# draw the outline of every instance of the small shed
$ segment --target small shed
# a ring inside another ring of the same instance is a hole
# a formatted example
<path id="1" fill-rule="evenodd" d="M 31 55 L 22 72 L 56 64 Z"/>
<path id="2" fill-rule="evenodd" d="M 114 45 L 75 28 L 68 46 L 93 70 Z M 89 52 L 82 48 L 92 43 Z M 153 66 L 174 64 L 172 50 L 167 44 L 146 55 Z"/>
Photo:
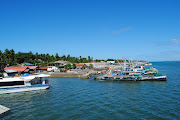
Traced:
<path id="1" fill-rule="evenodd" d="M 4 71 L 6 72 L 9 77 L 13 77 L 18 75 L 18 71 L 17 71 L 13 69 L 5 69 Z"/>

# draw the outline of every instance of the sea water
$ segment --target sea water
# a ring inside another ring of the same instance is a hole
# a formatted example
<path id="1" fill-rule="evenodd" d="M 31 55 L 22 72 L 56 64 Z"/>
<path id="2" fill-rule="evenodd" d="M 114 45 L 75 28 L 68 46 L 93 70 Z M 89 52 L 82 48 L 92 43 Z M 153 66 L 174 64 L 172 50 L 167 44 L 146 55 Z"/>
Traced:
<path id="1" fill-rule="evenodd" d="M 163 74 L 167 74 L 167 81 L 149 81 L 109 82 L 101 82 L 93 80 L 84 80 L 77 78 L 49 78 L 49 82 L 51 86 L 49 90 L 43 90 L 28 92 L 8 94 L 0 95 L 0 104 L 5 106 L 11 109 L 11 112 L 1 116 L 0 117 L 1 120 L 77 120 L 93 120 L 98 120 L 102 119 L 109 120 L 123 120 L 152 119 L 154 120 L 159 119 L 172 120 L 176 120 L 180 119 L 180 63 L 176 62 L 154 62 L 153 67 L 157 68 L 159 72 Z"/>

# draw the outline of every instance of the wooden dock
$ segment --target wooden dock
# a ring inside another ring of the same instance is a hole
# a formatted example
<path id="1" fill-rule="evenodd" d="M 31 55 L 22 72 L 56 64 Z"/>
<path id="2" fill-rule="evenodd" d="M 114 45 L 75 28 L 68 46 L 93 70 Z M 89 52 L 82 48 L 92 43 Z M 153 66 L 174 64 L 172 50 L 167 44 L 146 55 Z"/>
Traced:
<path id="1" fill-rule="evenodd" d="M 9 111 L 10 111 L 10 109 L 4 106 L 0 105 L 0 115 Z"/>

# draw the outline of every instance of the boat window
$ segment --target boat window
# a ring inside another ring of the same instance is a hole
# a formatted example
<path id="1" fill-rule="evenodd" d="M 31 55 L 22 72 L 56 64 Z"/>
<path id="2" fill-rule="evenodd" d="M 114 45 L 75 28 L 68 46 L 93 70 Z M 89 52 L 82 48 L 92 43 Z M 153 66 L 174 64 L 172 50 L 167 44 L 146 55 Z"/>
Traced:
<path id="1" fill-rule="evenodd" d="M 24 85 L 24 81 L 13 81 L 11 82 L 0 82 L 0 86 L 13 86 L 20 85 Z"/>

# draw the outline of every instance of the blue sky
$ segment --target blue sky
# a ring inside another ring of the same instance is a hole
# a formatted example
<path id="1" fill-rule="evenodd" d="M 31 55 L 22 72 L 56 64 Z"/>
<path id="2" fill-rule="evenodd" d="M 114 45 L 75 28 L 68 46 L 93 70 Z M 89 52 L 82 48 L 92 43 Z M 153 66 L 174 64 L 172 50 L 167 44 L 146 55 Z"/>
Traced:
<path id="1" fill-rule="evenodd" d="M 0 43 L 1 45 L 0 50 L 4 51 L 6 48 L 15 50 L 16 51 L 27 52 L 31 51 L 34 53 L 47 53 L 52 54 L 59 53 L 59 55 L 67 54 L 78 57 L 79 56 L 86 57 L 90 55 L 95 59 L 100 59 L 115 58 L 119 59 L 123 57 L 131 57 L 136 60 L 159 61 L 180 60 L 180 0 L 0 0 Z"/>

